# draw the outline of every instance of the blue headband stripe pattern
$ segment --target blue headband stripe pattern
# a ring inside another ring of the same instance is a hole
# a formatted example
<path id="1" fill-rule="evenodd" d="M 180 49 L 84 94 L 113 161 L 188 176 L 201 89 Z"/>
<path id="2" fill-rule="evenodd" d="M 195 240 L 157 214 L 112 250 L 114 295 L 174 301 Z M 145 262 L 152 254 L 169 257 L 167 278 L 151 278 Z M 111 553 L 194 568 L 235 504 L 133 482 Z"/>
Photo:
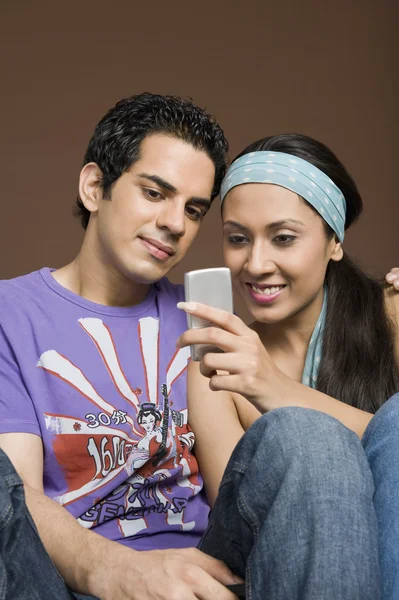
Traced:
<path id="1" fill-rule="evenodd" d="M 346 207 L 345 198 L 340 190 L 328 176 L 312 164 L 298 157 L 284 153 L 264 151 L 257 151 L 242 156 L 231 164 L 222 183 L 221 190 L 221 202 L 222 204 L 227 193 L 234 187 L 248 183 L 262 183 L 278 185 L 298 194 L 314 207 L 336 234 L 341 243 L 344 238 Z"/>

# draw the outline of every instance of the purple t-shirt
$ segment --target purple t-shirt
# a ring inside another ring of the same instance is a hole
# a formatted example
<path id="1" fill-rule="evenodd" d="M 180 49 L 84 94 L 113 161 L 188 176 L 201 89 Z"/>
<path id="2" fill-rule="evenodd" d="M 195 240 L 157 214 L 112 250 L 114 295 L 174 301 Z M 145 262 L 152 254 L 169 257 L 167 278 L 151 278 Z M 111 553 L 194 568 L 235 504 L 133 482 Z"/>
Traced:
<path id="1" fill-rule="evenodd" d="M 41 435 L 44 451 L 44 492 L 65 507 L 83 526 L 138 550 L 195 546 L 206 527 L 209 509 L 202 490 L 203 485 L 192 449 L 195 437 L 188 424 L 186 394 L 186 371 L 190 349 L 176 350 L 175 341 L 186 328 L 185 314 L 176 308 L 176 303 L 183 299 L 183 288 L 163 279 L 151 287 L 147 297 L 141 304 L 131 307 L 108 307 L 91 302 L 69 291 L 56 282 L 48 268 L 0 283 L 0 432 L 26 432 Z"/>

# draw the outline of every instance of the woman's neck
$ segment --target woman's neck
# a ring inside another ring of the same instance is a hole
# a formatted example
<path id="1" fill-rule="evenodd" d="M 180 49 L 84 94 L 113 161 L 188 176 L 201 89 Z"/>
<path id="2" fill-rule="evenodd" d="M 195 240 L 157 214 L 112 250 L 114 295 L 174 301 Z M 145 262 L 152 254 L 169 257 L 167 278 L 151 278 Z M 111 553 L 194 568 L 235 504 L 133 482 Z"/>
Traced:
<path id="1" fill-rule="evenodd" d="M 251 326 L 258 334 L 262 342 L 272 357 L 280 360 L 284 357 L 302 362 L 304 364 L 310 340 L 315 326 L 322 308 L 324 293 L 320 293 L 316 298 L 299 312 L 282 321 L 275 323 L 268 323 L 254 322 Z"/>

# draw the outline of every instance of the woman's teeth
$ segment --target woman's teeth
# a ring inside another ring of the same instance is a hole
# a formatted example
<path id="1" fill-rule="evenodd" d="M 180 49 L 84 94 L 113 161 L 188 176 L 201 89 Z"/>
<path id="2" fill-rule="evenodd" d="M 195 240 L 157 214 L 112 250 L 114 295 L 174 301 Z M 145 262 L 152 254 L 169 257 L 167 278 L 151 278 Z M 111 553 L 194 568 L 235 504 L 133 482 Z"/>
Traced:
<path id="1" fill-rule="evenodd" d="M 279 286 L 275 286 L 269 287 L 262 289 L 256 287 L 252 285 L 251 284 L 251 289 L 252 287 L 253 291 L 259 294 L 270 295 L 274 294 L 281 290 L 284 286 L 283 285 Z"/>

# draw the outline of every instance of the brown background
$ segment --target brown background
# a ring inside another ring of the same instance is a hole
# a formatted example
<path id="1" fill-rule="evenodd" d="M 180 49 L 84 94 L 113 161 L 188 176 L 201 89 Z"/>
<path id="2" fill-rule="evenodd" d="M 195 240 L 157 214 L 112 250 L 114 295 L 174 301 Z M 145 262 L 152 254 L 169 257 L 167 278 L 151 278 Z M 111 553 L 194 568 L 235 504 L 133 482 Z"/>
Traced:
<path id="1" fill-rule="evenodd" d="M 304 132 L 323 141 L 338 154 L 355 178 L 364 197 L 365 212 L 361 220 L 347 236 L 344 248 L 377 275 L 399 262 L 398 143 L 398 4 L 396 0 L 341 0 L 325 3 L 321 0 L 198 2 L 101 1 L 37 2 L 2 0 L 0 6 L 0 41 L 2 68 L 1 121 L 1 196 L 0 277 L 9 278 L 47 265 L 57 267 L 74 258 L 83 237 L 79 224 L 71 215 L 82 157 L 95 124 L 119 98 L 143 91 L 189 96 L 215 114 L 231 142 L 231 158 L 248 143 L 262 136 L 287 131 Z M 173 281 L 181 281 L 184 270 L 221 265 L 219 209 L 215 203 L 190 254 L 172 274 Z"/>

